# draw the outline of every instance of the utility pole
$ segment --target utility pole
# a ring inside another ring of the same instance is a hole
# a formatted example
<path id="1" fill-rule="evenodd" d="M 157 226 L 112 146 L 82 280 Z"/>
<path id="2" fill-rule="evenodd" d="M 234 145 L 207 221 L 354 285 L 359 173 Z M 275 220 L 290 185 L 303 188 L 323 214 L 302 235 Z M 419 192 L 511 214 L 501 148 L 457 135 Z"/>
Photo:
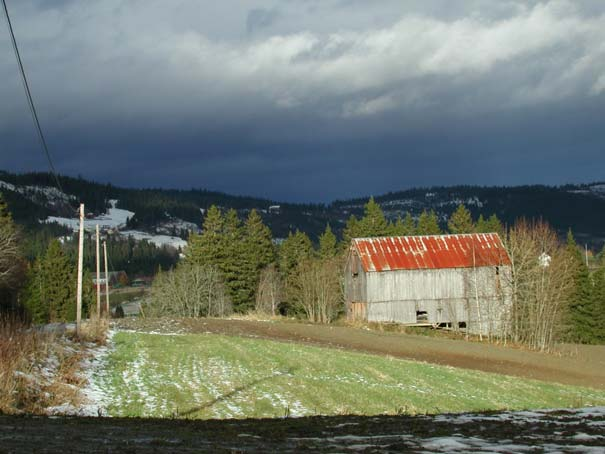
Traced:
<path id="1" fill-rule="evenodd" d="M 80 214 L 79 212 L 80 219 L 79 238 L 78 261 L 77 291 L 77 293 L 76 335 L 80 338 L 81 328 L 82 302 L 82 284 L 83 262 L 84 231 L 84 204 L 80 204 Z"/>
<path id="2" fill-rule="evenodd" d="M 97 223 L 96 228 L 96 276 L 97 298 L 97 319 L 100 319 L 100 309 L 101 311 L 100 295 L 100 243 L 99 226 Z"/>
<path id="3" fill-rule="evenodd" d="M 103 242 L 104 255 L 105 277 L 106 277 L 105 281 L 106 303 L 106 316 L 109 317 L 110 306 L 109 303 L 109 285 L 108 264 L 107 249 L 106 245 L 106 241 Z"/>

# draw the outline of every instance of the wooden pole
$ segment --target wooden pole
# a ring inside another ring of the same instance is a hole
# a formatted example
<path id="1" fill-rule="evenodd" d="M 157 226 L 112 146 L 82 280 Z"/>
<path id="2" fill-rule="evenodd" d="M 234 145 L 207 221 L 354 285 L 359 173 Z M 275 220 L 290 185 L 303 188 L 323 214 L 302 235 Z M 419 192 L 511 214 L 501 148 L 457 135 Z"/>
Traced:
<path id="1" fill-rule="evenodd" d="M 104 256 L 105 278 L 105 281 L 106 304 L 105 312 L 106 310 L 106 316 L 109 317 L 110 306 L 109 303 L 109 285 L 108 264 L 108 260 L 106 242 L 105 240 L 103 243 Z"/>
<path id="2" fill-rule="evenodd" d="M 100 319 L 101 310 L 100 283 L 100 241 L 99 226 L 97 223 L 96 228 L 96 276 L 97 298 L 97 319 Z"/>
<path id="3" fill-rule="evenodd" d="M 79 338 L 81 331 L 82 300 L 82 284 L 83 262 L 84 229 L 84 204 L 80 204 L 80 214 L 79 212 L 80 220 L 79 237 L 78 260 L 77 290 L 77 302 L 76 325 L 76 334 Z"/>

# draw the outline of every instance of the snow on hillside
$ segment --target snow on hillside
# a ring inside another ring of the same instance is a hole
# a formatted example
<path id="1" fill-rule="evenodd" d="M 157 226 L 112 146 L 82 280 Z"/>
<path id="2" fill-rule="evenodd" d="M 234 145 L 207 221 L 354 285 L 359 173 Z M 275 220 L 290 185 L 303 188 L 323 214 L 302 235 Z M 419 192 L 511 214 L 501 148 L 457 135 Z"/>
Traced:
<path id="1" fill-rule="evenodd" d="M 159 224 L 155 228 L 155 233 L 168 235 L 172 235 L 174 232 L 178 232 L 184 230 L 194 232 L 200 232 L 200 229 L 197 224 L 180 219 L 181 218 L 171 217 L 170 221 L 165 221 Z"/>
<path id="2" fill-rule="evenodd" d="M 33 202 L 46 206 L 52 206 L 59 202 L 65 203 L 76 199 L 75 196 L 64 193 L 54 187 L 48 186 L 17 186 L 0 180 L 0 189 L 4 189 L 18 193 L 22 195 Z"/>
<path id="3" fill-rule="evenodd" d="M 132 217 L 135 213 L 127 210 L 115 208 L 118 200 L 109 200 L 110 204 L 112 208 L 109 208 L 107 213 L 91 218 L 85 219 L 84 224 L 84 228 L 91 231 L 95 229 L 97 224 L 99 225 L 101 229 L 119 229 L 125 227 L 128 219 Z M 79 231 L 79 218 L 69 218 L 50 216 L 45 220 L 41 222 L 48 223 L 57 223 L 67 227 L 75 231 Z"/>
<path id="4" fill-rule="evenodd" d="M 119 230 L 126 227 L 127 222 L 135 213 L 128 210 L 116 208 L 118 200 L 109 200 L 110 207 L 106 213 L 92 218 L 88 218 L 84 220 L 84 226 L 86 231 L 95 231 L 97 223 L 101 230 L 114 230 L 124 237 L 131 237 L 138 241 L 145 240 L 156 245 L 157 247 L 170 246 L 176 249 L 183 248 L 187 245 L 186 241 L 178 237 L 165 234 L 152 234 L 140 231 L 132 230 Z M 39 221 L 45 223 L 57 223 L 67 227 L 75 232 L 79 232 L 79 219 L 53 216 L 49 216 L 46 220 Z M 169 227 L 180 228 L 195 227 L 195 224 L 191 224 L 177 219 Z"/>
<path id="5" fill-rule="evenodd" d="M 175 249 L 187 247 L 187 241 L 177 237 L 166 235 L 154 235 L 144 232 L 133 230 L 125 230 L 118 232 L 122 235 L 126 237 L 131 237 L 138 241 L 142 240 L 146 240 L 151 243 L 155 244 L 157 247 L 168 246 L 174 247 Z"/>

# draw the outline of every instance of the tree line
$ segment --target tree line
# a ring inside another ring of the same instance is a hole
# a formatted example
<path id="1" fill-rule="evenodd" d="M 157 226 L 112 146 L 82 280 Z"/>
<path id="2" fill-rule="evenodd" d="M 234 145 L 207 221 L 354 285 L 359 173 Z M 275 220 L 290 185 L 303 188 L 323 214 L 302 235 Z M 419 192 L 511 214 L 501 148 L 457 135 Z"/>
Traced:
<path id="1" fill-rule="evenodd" d="M 328 223 L 315 244 L 304 231 L 295 230 L 277 245 L 259 213 L 252 209 L 243 221 L 233 209 L 226 211 L 213 206 L 206 212 L 201 233 L 191 233 L 183 259 L 177 263 L 175 256 L 166 262 L 153 285 L 148 309 L 150 314 L 182 316 L 223 316 L 232 312 L 243 313 L 253 311 L 304 318 L 317 323 L 329 323 L 344 313 L 343 266 L 351 238 L 391 235 L 434 235 L 444 233 L 496 232 L 500 234 L 512 260 L 511 283 L 512 301 L 500 339 L 525 344 L 538 349 L 549 349 L 554 343 L 564 341 L 590 343 L 605 342 L 605 249 L 594 258 L 590 269 L 570 230 L 566 243 L 562 242 L 552 228 L 544 222 L 519 221 L 506 229 L 496 216 L 473 218 L 472 213 L 461 204 L 448 219 L 440 219 L 435 212 L 425 211 L 415 218 L 410 214 L 390 222 L 378 204 L 370 198 L 359 218 L 351 216 L 344 227 L 342 241 L 338 240 Z M 69 242 L 63 245 L 49 236 L 39 240 L 35 257 L 24 257 L 22 233 L 13 221 L 6 204 L 0 197 L 0 298 L 4 308 L 22 307 L 37 322 L 72 320 L 75 297 L 75 249 Z M 114 242 L 110 254 L 118 261 L 153 262 L 153 247 L 130 241 Z M 90 304 L 92 294 L 83 297 Z M 89 250 L 88 258 L 95 255 Z M 89 240 L 87 248 L 93 247 Z"/>
<path id="2" fill-rule="evenodd" d="M 343 239 L 339 241 L 328 224 L 315 245 L 304 231 L 293 231 L 279 244 L 273 244 L 269 230 L 254 210 L 243 223 L 233 209 L 225 212 L 214 206 L 207 213 L 201 233 L 191 235 L 185 258 L 175 269 L 156 281 L 152 306 L 160 309 L 157 314 L 167 311 L 166 300 L 185 301 L 184 297 L 170 298 L 167 288 L 176 293 L 196 281 L 202 308 L 190 302 L 179 306 L 190 310 L 171 311 L 172 315 L 191 316 L 197 314 L 219 316 L 230 312 L 245 313 L 252 310 L 273 315 L 279 314 L 303 318 L 320 323 L 329 323 L 344 313 L 343 266 L 351 238 L 393 235 L 435 235 L 445 233 L 459 234 L 496 232 L 500 235 L 512 259 L 511 287 L 512 304 L 507 310 L 504 331 L 498 334 L 498 340 L 525 344 L 533 348 L 545 350 L 562 341 L 590 343 L 605 342 L 605 252 L 598 257 L 599 267 L 589 272 L 570 231 L 567 244 L 562 243 L 553 229 L 546 223 L 520 220 L 507 230 L 496 215 L 475 217 L 461 204 L 447 220 L 439 219 L 435 212 L 423 212 L 416 219 L 409 214 L 390 222 L 378 204 L 371 198 L 365 206 L 363 216 L 349 218 L 343 230 Z M 215 294 L 216 300 L 212 307 L 210 294 Z M 199 283 L 205 283 L 205 290 L 200 290 Z"/>

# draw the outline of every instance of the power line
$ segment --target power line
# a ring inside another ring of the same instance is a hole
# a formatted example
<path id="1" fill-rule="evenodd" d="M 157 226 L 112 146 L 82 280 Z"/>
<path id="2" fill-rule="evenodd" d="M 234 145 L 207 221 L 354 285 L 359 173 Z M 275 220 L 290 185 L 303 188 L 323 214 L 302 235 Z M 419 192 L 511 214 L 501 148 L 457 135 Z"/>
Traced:
<path id="1" fill-rule="evenodd" d="M 29 107 L 38 135 L 41 144 L 49 165 L 52 174 L 59 190 L 63 192 L 57 173 L 53 164 L 46 140 L 41 127 L 29 86 L 24 68 L 18 48 L 8 10 L 6 0 L 2 0 L 4 12 L 10 34 L 14 52 L 16 57 L 19 68 Z"/>

